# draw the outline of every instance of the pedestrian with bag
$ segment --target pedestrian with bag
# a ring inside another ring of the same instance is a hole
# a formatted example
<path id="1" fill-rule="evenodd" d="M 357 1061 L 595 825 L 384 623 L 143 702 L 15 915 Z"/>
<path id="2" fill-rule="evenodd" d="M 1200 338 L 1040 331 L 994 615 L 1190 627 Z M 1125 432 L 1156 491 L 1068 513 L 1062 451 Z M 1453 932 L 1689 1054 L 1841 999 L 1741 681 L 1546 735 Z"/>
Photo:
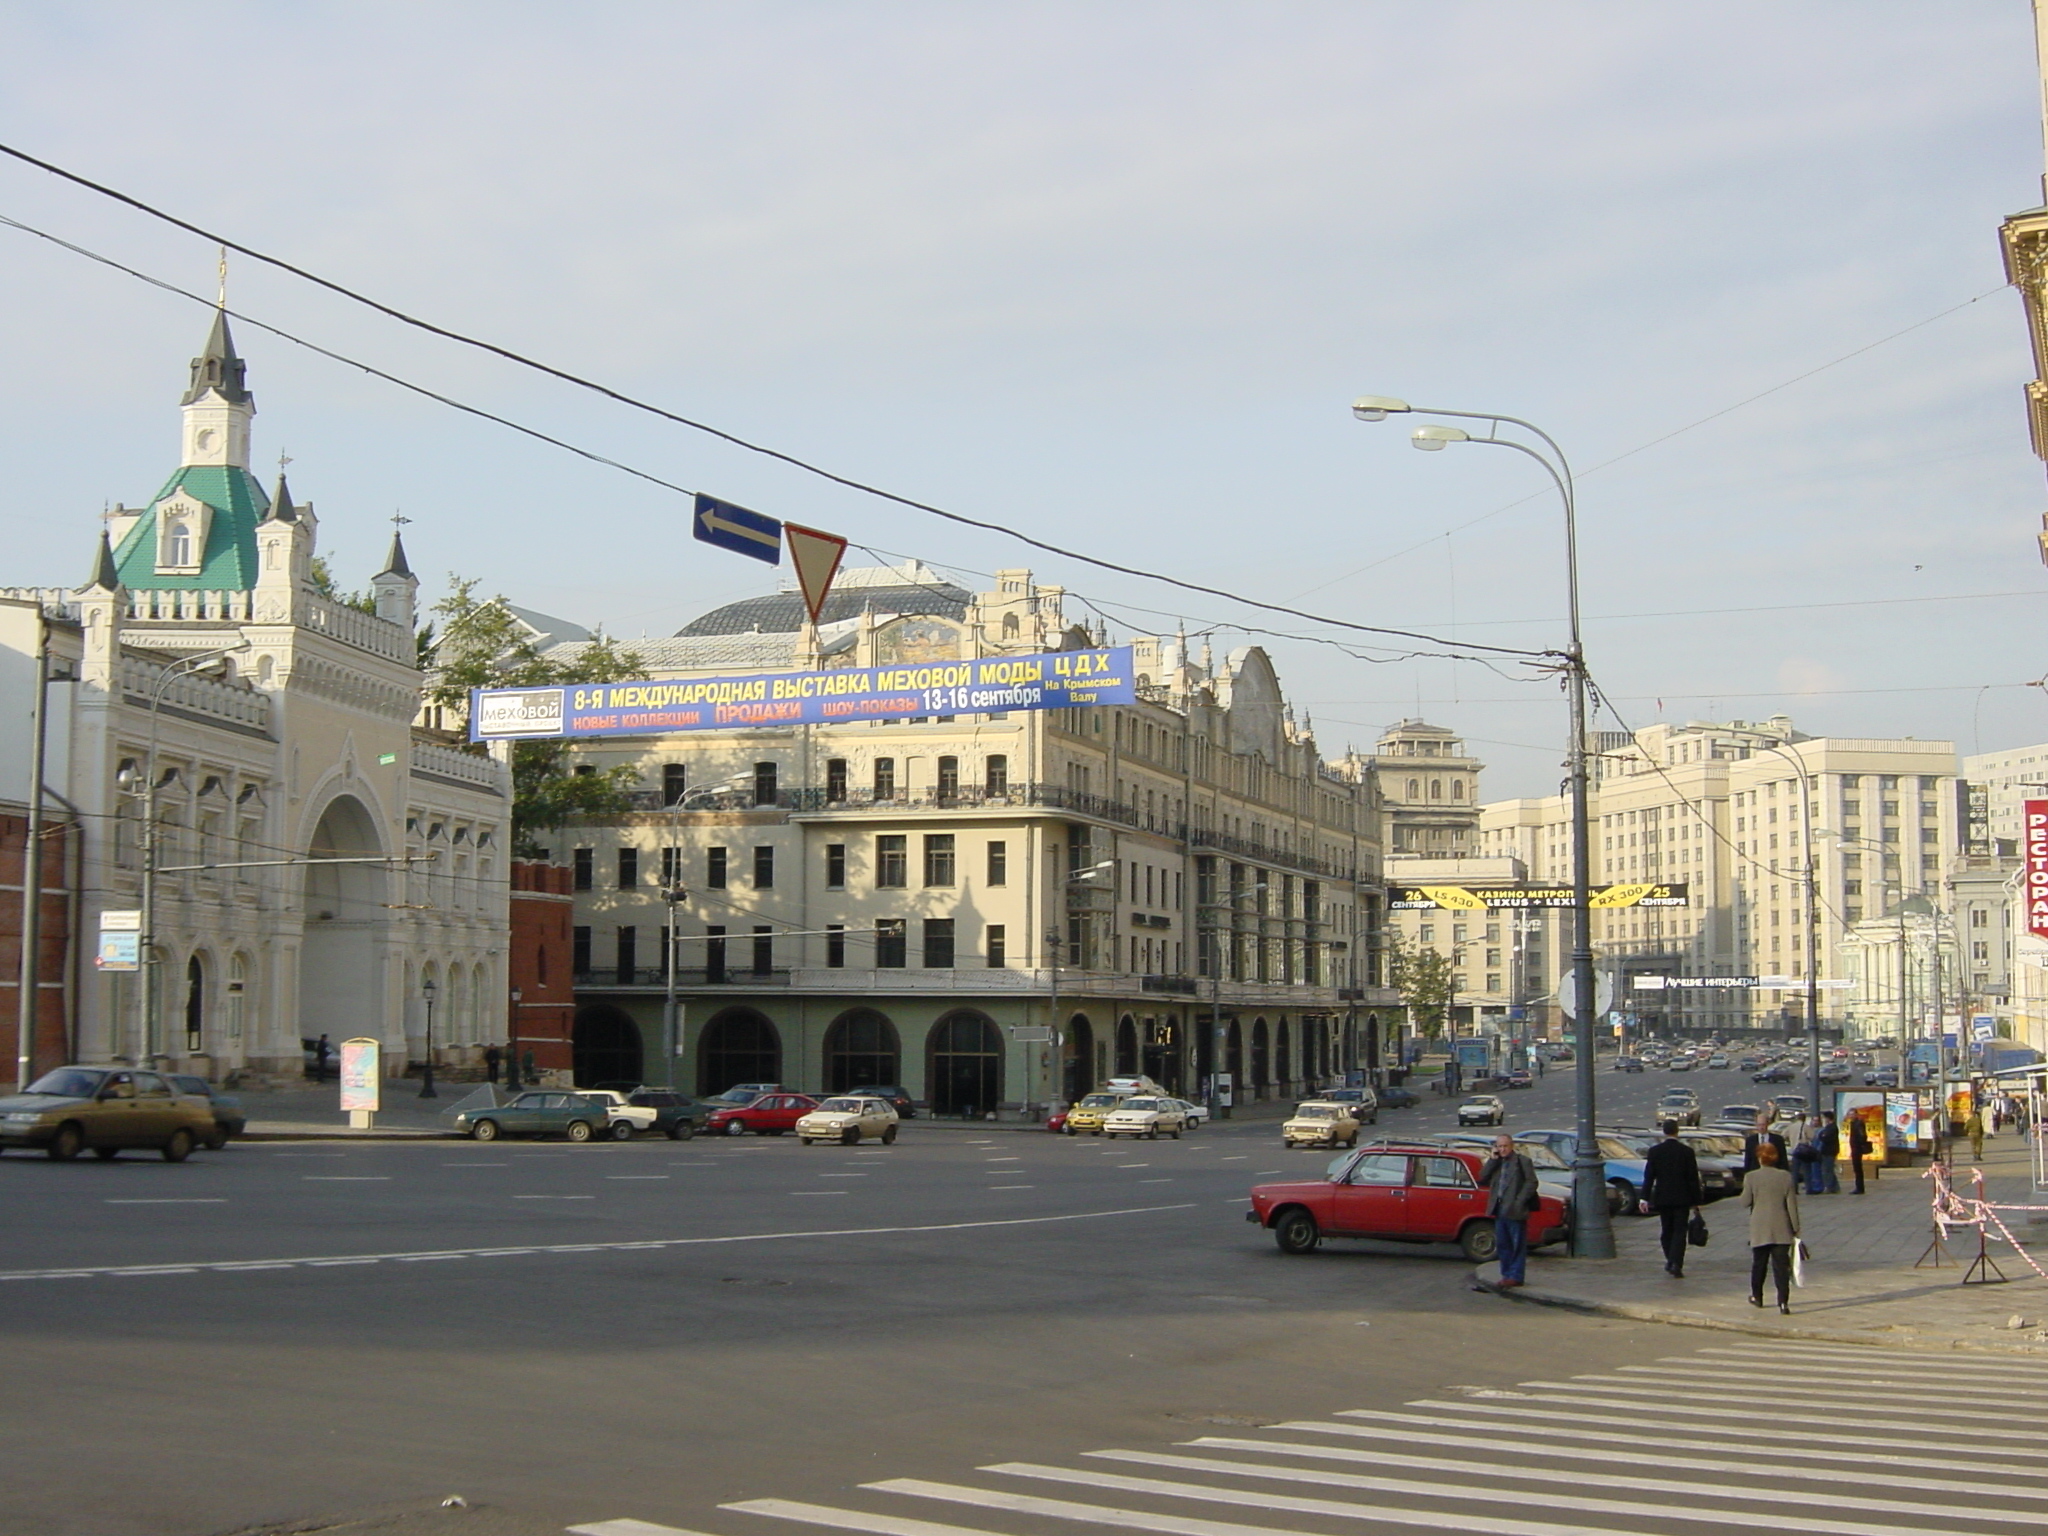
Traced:
<path id="1" fill-rule="evenodd" d="M 1538 1210 L 1540 1189 L 1532 1159 L 1517 1149 L 1512 1137 L 1504 1132 L 1494 1139 L 1492 1156 L 1482 1169 L 1479 1183 L 1490 1190 L 1487 1213 L 1494 1221 L 1501 1289 L 1524 1286 L 1527 1252 L 1527 1219 Z"/>
<path id="2" fill-rule="evenodd" d="M 1864 1159 L 1869 1156 L 1873 1149 L 1864 1117 L 1858 1113 L 1852 1118 L 1849 1128 L 1849 1148 L 1854 1180 L 1853 1194 L 1860 1195 L 1865 1193 Z"/>
<path id="3" fill-rule="evenodd" d="M 1660 1221 L 1660 1242 L 1664 1254 L 1666 1274 L 1682 1279 L 1690 1224 L 1705 1196 L 1695 1150 L 1679 1136 L 1677 1122 L 1669 1119 L 1662 1124 L 1663 1138 L 1647 1151 L 1640 1206 L 1644 1215 L 1654 1210 Z"/>
<path id="4" fill-rule="evenodd" d="M 1750 1304 L 1762 1308 L 1764 1282 L 1767 1271 L 1775 1281 L 1778 1312 L 1788 1315 L 1793 1243 L 1799 1242 L 1800 1224 L 1797 1187 L 1790 1173 L 1780 1165 L 1779 1148 L 1767 1141 L 1758 1146 L 1759 1165 L 1744 1175 L 1741 1202 L 1749 1210 L 1749 1241 L 1752 1251 Z"/>

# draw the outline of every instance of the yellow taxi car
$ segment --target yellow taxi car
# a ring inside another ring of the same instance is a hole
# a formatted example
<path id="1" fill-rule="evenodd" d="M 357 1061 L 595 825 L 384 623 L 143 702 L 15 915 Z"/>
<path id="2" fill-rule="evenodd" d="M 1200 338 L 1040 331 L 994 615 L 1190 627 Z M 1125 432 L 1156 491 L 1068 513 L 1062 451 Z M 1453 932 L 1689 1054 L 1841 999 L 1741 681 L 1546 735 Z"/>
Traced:
<path id="1" fill-rule="evenodd" d="M 1069 1109 L 1063 1127 L 1063 1133 L 1070 1136 L 1080 1134 L 1101 1135 L 1106 1117 L 1133 1096 L 1134 1090 L 1099 1090 L 1086 1095 Z"/>
<path id="2" fill-rule="evenodd" d="M 864 1139 L 878 1140 L 887 1146 L 897 1140 L 899 1117 L 897 1111 L 885 1099 L 856 1095 L 828 1097 L 797 1120 L 794 1132 L 805 1146 L 821 1141 L 831 1141 L 854 1146 Z"/>
<path id="3" fill-rule="evenodd" d="M 1163 1132 L 1178 1140 L 1186 1126 L 1186 1114 L 1177 1101 L 1163 1096 L 1140 1095 L 1129 1098 L 1122 1105 L 1108 1113 L 1103 1122 L 1103 1134 L 1107 1140 L 1123 1136 L 1157 1139 Z"/>
<path id="4" fill-rule="evenodd" d="M 1283 1138 L 1288 1147 L 1305 1146 L 1351 1147 L 1357 1141 L 1360 1124 L 1352 1112 L 1353 1106 L 1347 1103 L 1311 1100 L 1298 1105 L 1293 1115 L 1283 1125 Z"/>

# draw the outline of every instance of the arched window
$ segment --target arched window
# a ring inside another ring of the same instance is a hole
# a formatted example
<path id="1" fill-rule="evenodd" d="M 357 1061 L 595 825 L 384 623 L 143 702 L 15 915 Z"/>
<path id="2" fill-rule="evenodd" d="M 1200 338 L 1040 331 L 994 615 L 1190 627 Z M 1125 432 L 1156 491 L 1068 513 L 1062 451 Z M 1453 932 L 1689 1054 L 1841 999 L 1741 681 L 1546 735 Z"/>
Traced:
<path id="1" fill-rule="evenodd" d="M 1115 1069 L 1118 1075 L 1131 1075 L 1139 1071 L 1139 1053 L 1136 1023 L 1131 1016 L 1126 1015 L 1119 1019 L 1116 1031 Z"/>
<path id="2" fill-rule="evenodd" d="M 186 995 L 184 1005 L 184 1017 L 187 1054 L 196 1054 L 204 1050 L 205 988 L 205 965 L 201 956 L 195 953 L 188 961 L 186 973 Z"/>
<path id="3" fill-rule="evenodd" d="M 1465 786 L 1463 781 L 1453 779 L 1451 799 L 1462 801 L 1465 797 Z"/>
<path id="4" fill-rule="evenodd" d="M 996 1108 L 1002 1099 L 1002 1039 L 993 1022 L 977 1012 L 965 1011 L 951 1015 L 934 1025 L 928 1037 L 927 1097 L 933 1114 L 981 1115 Z"/>
<path id="5" fill-rule="evenodd" d="M 1007 640 L 1018 638 L 1020 634 L 1021 628 L 1019 617 L 1014 613 L 1006 613 L 1003 617 L 1001 624 L 1002 637 Z"/>
<path id="6" fill-rule="evenodd" d="M 1429 799 L 1438 800 L 1442 799 L 1442 781 L 1438 779 L 1432 779 L 1429 784 Z"/>
<path id="7" fill-rule="evenodd" d="M 841 1094 L 861 1087 L 898 1085 L 901 1081 L 899 1039 L 889 1018 L 872 1009 L 855 1009 L 839 1017 L 827 1030 L 824 1042 L 826 1091 Z"/>
<path id="8" fill-rule="evenodd" d="M 708 1022 L 699 1041 L 699 1094 L 715 1094 L 742 1082 L 778 1082 L 782 1069 L 779 1037 L 771 1021 L 752 1009 L 736 1008 L 723 1011 Z"/>
<path id="9" fill-rule="evenodd" d="M 1255 1093 L 1262 1096 L 1269 1082 L 1269 1034 L 1267 1022 L 1262 1018 L 1255 1021 L 1252 1031 L 1251 1046 L 1251 1085 Z"/>
<path id="10" fill-rule="evenodd" d="M 1410 778 L 1407 782 L 1406 798 L 1412 801 L 1420 798 L 1420 783 L 1418 779 Z"/>
<path id="11" fill-rule="evenodd" d="M 162 564 L 168 567 L 181 567 L 193 564 L 193 540 L 190 525 L 182 521 L 171 521 L 164 532 Z"/>

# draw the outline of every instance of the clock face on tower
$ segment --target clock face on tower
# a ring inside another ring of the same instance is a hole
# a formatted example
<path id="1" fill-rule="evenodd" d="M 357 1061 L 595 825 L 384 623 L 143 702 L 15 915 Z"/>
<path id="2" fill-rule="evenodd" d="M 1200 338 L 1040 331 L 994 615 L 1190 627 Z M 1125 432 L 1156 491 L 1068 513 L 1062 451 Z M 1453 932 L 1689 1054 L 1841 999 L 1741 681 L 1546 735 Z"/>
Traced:
<path id="1" fill-rule="evenodd" d="M 214 428 L 202 428 L 195 435 L 195 444 L 200 452 L 209 454 L 215 451 L 219 440 L 219 434 Z"/>

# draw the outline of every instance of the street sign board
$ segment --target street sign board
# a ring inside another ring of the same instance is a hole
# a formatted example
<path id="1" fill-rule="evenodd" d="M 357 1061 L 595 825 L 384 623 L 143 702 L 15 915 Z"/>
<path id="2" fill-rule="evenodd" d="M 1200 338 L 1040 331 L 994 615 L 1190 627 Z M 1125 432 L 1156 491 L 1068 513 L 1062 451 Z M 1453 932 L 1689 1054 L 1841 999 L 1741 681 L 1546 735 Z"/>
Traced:
<path id="1" fill-rule="evenodd" d="M 1575 1019 L 1580 1011 L 1576 972 L 1568 971 L 1560 980 L 1557 990 L 1558 1005 L 1568 1019 Z M 1596 1017 L 1608 1012 L 1612 1006 L 1613 985 L 1610 976 L 1604 973 L 1596 973 L 1593 1012 Z"/>
<path id="2" fill-rule="evenodd" d="M 374 1038 L 360 1037 L 342 1041 L 339 1052 L 340 1092 L 339 1108 L 346 1111 L 375 1112 L 380 1108 L 381 1075 L 379 1066 L 380 1044 Z"/>
<path id="3" fill-rule="evenodd" d="M 687 731 L 864 721 L 1136 703 L 1132 647 L 1126 646 L 902 665 L 704 678 L 648 679 L 542 688 L 472 690 L 470 739 L 479 741 L 549 737 L 648 736 Z"/>
<path id="4" fill-rule="evenodd" d="M 812 623 L 817 624 L 848 543 L 844 537 L 784 522 L 783 529 L 791 562 Z"/>
<path id="5" fill-rule="evenodd" d="M 1569 908 L 1574 896 L 1570 886 L 1523 883 L 1509 883 L 1497 885 L 1439 885 L 1396 887 L 1389 891 L 1388 907 L 1392 910 L 1463 910 L 1541 908 Z M 1594 886 L 1589 893 L 1589 908 L 1602 910 L 1632 907 L 1683 907 L 1689 905 L 1689 887 L 1683 883 L 1635 883 Z"/>
<path id="6" fill-rule="evenodd" d="M 142 914 L 140 909 L 106 909 L 99 914 L 99 927 L 102 932 L 123 931 L 140 932 Z"/>
<path id="7" fill-rule="evenodd" d="M 1973 1015 L 1971 1021 L 1971 1033 L 1973 1041 L 1982 1042 L 1994 1039 L 1996 1032 L 1996 1020 L 1994 1015 Z"/>
<path id="8" fill-rule="evenodd" d="M 2023 873 L 2027 930 L 2032 936 L 2048 938 L 2048 799 L 2028 799 L 2023 802 Z"/>
<path id="9" fill-rule="evenodd" d="M 780 565 L 782 546 L 782 524 L 779 520 L 703 494 L 694 497 L 693 535 L 696 539 L 774 565 Z"/>
<path id="10" fill-rule="evenodd" d="M 95 959 L 95 969 L 107 972 L 132 972 L 140 969 L 140 932 L 103 929 L 99 936 L 99 944 Z"/>

